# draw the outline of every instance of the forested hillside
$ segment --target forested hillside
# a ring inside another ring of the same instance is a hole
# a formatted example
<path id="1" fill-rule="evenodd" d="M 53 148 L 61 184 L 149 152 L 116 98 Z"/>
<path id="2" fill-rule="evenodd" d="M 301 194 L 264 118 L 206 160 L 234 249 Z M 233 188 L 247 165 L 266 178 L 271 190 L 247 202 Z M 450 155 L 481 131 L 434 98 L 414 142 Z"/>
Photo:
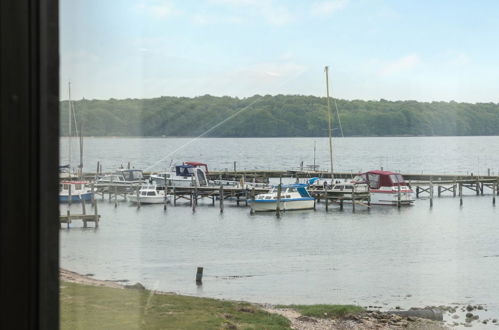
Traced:
<path id="1" fill-rule="evenodd" d="M 80 100 L 74 102 L 78 125 L 82 126 L 84 135 L 89 136 L 198 136 L 225 120 L 222 124 L 209 131 L 205 136 L 218 137 L 258 137 L 327 136 L 327 110 L 325 98 L 310 96 L 291 95 L 263 96 L 256 95 L 248 98 L 218 97 L 206 95 L 194 98 L 178 97 L 163 97 L 150 99 L 100 100 Z M 400 136 L 441 135 L 499 135 L 499 104 L 489 103 L 480 103 L 476 104 L 447 102 L 388 101 L 336 100 L 344 136 Z M 61 135 L 67 135 L 68 102 L 64 100 L 61 104 Z M 340 135 L 338 115 L 332 102 L 334 113 L 334 135 Z"/>

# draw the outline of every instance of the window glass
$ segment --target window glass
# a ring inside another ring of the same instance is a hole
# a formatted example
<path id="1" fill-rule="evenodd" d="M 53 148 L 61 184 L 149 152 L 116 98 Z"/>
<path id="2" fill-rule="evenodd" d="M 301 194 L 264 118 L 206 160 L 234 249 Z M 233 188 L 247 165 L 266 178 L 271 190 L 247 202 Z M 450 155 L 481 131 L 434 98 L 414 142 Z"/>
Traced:
<path id="1" fill-rule="evenodd" d="M 495 203 L 499 186 L 499 81 L 498 4 L 494 1 L 224 0 L 181 1 L 177 0 L 60 0 L 60 185 L 60 197 L 61 329 L 162 329 L 276 329 L 330 327 L 346 328 L 367 324 L 373 328 L 404 327 L 425 328 L 425 324 L 381 313 L 441 309 L 444 326 L 492 327 L 498 319 L 499 225 Z M 294 200 L 296 182 L 307 185 Z M 282 198 L 291 199 L 276 204 L 279 183 Z M 406 181 L 411 183 L 398 194 L 397 185 Z M 70 201 L 67 182 L 74 182 Z M 347 309 L 347 319 L 335 315 Z M 144 188 L 152 189 L 155 182 L 161 194 Z M 357 314 L 360 309 L 377 312 Z"/>

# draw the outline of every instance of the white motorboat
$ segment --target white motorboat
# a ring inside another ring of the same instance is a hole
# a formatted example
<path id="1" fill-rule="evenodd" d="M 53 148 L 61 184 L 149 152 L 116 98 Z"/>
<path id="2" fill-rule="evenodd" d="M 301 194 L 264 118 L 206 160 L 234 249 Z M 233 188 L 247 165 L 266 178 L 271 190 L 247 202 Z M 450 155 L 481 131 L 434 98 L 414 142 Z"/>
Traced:
<path id="1" fill-rule="evenodd" d="M 314 209 L 314 199 L 307 190 L 307 184 L 290 184 L 281 186 L 281 194 L 279 202 L 278 199 L 278 187 L 273 187 L 268 193 L 256 195 L 252 206 L 254 211 L 276 211 L 278 203 L 281 211 Z"/>
<path id="2" fill-rule="evenodd" d="M 86 186 L 89 183 L 85 181 L 61 181 L 59 188 L 59 201 L 63 203 L 72 202 L 90 201 L 92 198 L 92 193 L 91 189 Z"/>
<path id="3" fill-rule="evenodd" d="M 137 194 L 133 194 L 129 196 L 130 202 L 134 203 L 138 203 L 139 200 L 141 204 L 161 204 L 165 203 L 165 198 L 167 203 L 169 202 L 169 196 L 165 194 L 165 190 L 159 190 L 155 184 L 146 184 L 142 185 Z"/>
<path id="4" fill-rule="evenodd" d="M 208 186 L 207 171 L 208 173 L 207 165 L 203 163 L 195 162 L 185 162 L 181 165 L 177 165 L 173 167 L 168 173 L 161 173 L 155 176 L 154 181 L 160 182 L 162 178 L 166 178 L 166 183 L 168 186 L 185 187 L 197 187 Z"/>
<path id="5" fill-rule="evenodd" d="M 400 195 L 400 205 L 411 205 L 415 202 L 413 191 L 405 181 L 401 174 L 389 171 L 373 170 L 374 171 L 365 172 L 354 178 L 354 182 L 359 183 L 367 183 L 369 187 L 371 199 L 371 204 L 386 205 L 397 205 Z"/>

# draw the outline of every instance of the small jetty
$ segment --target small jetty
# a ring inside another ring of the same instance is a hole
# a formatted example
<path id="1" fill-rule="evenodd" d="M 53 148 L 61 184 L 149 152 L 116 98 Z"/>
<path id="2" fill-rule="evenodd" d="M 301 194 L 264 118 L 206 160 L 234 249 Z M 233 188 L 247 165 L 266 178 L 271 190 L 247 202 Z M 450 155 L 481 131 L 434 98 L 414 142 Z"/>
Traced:
<path id="1" fill-rule="evenodd" d="M 198 187 L 194 186 L 190 187 L 168 186 L 164 187 L 169 198 L 165 198 L 164 205 L 166 211 L 168 203 L 173 206 L 188 205 L 195 211 L 200 202 L 208 200 L 204 205 L 218 206 L 222 214 L 226 203 L 232 203 L 238 206 L 250 206 L 256 195 L 267 192 L 269 188 L 254 183 L 282 182 L 284 178 L 298 182 L 302 179 L 309 179 L 315 177 L 323 179 L 331 179 L 331 173 L 326 171 L 308 170 L 301 168 L 297 170 L 236 170 L 235 165 L 233 171 L 210 171 L 207 175 L 209 180 L 220 182 L 224 180 L 239 183 L 234 185 L 214 185 Z M 428 199 L 432 208 L 434 197 L 448 196 L 459 197 L 459 205 L 463 206 L 463 197 L 472 195 L 481 196 L 487 195 L 492 196 L 492 204 L 495 205 L 496 197 L 499 193 L 499 176 L 490 175 L 490 169 L 486 175 L 472 175 L 432 174 L 416 174 L 406 173 L 402 175 L 417 199 Z M 119 205 L 118 201 L 128 201 L 128 196 L 138 194 L 141 184 L 96 184 L 97 175 L 93 173 L 86 173 L 83 178 L 90 182 L 93 194 L 91 204 L 92 211 L 87 213 L 85 203 L 81 202 L 82 208 L 80 213 L 71 213 L 69 206 L 66 214 L 60 214 L 60 222 L 68 226 L 74 221 L 83 221 L 83 227 L 87 227 L 87 223 L 93 223 L 94 227 L 98 227 L 100 219 L 97 209 L 97 200 L 107 200 L 114 203 L 115 208 Z M 311 185 L 308 190 L 311 196 L 315 198 L 315 203 L 324 203 L 327 212 L 332 203 L 339 205 L 341 211 L 347 203 L 355 211 L 358 206 L 368 210 L 371 208 L 371 197 L 369 192 L 363 193 L 352 193 L 351 191 L 339 192 L 331 190 L 328 186 L 317 186 Z M 354 172 L 339 172 L 332 175 L 337 179 L 352 179 L 358 174 Z M 144 173 L 144 179 L 148 179 L 152 173 Z M 142 204 L 138 203 L 136 207 L 140 208 Z"/>

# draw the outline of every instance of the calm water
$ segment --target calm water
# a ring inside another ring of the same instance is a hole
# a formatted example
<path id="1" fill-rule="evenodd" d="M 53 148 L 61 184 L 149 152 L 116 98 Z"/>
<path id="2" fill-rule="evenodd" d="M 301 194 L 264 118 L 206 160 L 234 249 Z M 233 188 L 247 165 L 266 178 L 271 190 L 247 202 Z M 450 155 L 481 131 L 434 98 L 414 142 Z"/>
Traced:
<path id="1" fill-rule="evenodd" d="M 81 228 L 78 222 L 69 230 L 61 230 L 61 266 L 84 274 L 91 273 L 100 279 L 139 281 L 150 288 L 194 295 L 274 303 L 353 303 L 391 307 L 425 306 L 432 304 L 469 303 L 487 304 L 490 315 L 499 316 L 499 215 L 489 196 L 479 197 L 468 195 L 460 209 L 459 200 L 449 196 L 436 199 L 432 210 L 428 200 L 418 199 L 415 206 L 398 209 L 390 207 L 373 207 L 370 213 L 359 206 L 355 215 L 347 206 L 344 211 L 334 208 L 327 213 L 321 204 L 316 211 L 289 212 L 278 218 L 271 214 L 249 215 L 249 209 L 228 204 L 223 215 L 208 203 L 199 206 L 195 214 L 186 206 L 169 207 L 165 213 L 162 206 L 144 206 L 139 210 L 123 201 L 116 208 L 106 200 L 98 203 L 102 219 L 99 230 Z M 499 137 L 440 138 L 347 138 L 334 141 L 338 170 L 365 170 L 381 167 L 405 172 L 462 173 L 484 173 L 489 168 L 496 173 L 499 167 Z M 296 138 L 291 139 L 203 139 L 195 142 L 164 160 L 163 164 L 169 164 L 171 159 L 204 161 L 214 168 L 232 168 L 232 162 L 237 160 L 239 168 L 296 168 L 300 162 L 313 163 L 313 144 L 317 141 L 317 163 L 326 165 L 327 139 Z M 85 140 L 86 169 L 93 170 L 97 160 L 103 161 L 104 169 L 111 169 L 130 161 L 138 168 L 150 166 L 189 139 L 89 138 Z M 206 268 L 202 289 L 195 286 L 194 279 L 197 265 Z"/>

